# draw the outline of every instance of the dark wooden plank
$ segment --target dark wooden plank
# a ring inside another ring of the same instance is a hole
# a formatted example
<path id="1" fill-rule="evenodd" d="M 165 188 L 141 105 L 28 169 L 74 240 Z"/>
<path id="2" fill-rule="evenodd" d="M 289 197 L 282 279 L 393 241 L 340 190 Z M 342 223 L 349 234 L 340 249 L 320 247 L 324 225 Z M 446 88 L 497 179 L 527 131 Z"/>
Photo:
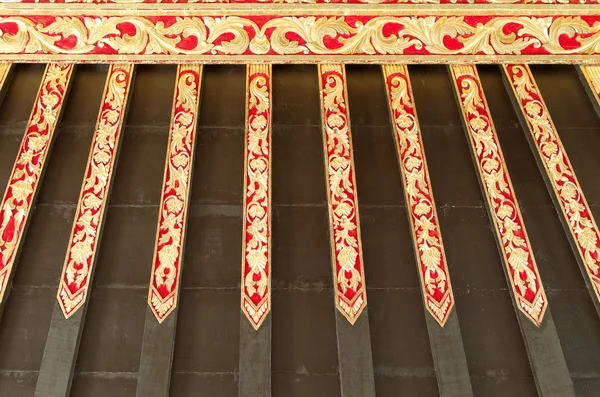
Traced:
<path id="1" fill-rule="evenodd" d="M 171 372 L 174 351 L 177 316 L 178 309 L 177 308 L 160 324 L 151 309 L 147 307 L 145 322 L 136 395 L 136 397 L 165 397 L 169 395 Z"/>
<path id="2" fill-rule="evenodd" d="M 552 316 L 549 305 L 546 309 L 542 323 L 538 327 L 518 309 L 513 289 L 508 287 L 523 338 L 535 381 L 540 397 L 575 397 L 573 385 Z M 507 283 L 511 285 L 510 276 L 505 258 L 502 252 L 502 244 L 497 233 L 493 232 Z M 490 205 L 488 200 L 483 200 L 487 212 L 490 219 L 494 218 L 494 212 Z M 486 195 L 486 188 L 480 172 L 476 172 L 484 198 Z M 468 143 L 475 169 L 479 168 L 476 155 L 471 144 Z M 463 127 L 467 141 L 470 142 L 469 129 L 464 118 L 461 117 Z M 454 90 L 458 108 L 462 107 L 458 91 Z M 452 71 L 448 66 L 449 78 L 453 81 Z"/>
<path id="3" fill-rule="evenodd" d="M 375 397 L 375 388 L 370 331 L 368 313 L 368 307 L 366 307 L 353 325 L 336 309 L 336 325 L 341 392 L 341 397 Z"/>
<path id="4" fill-rule="evenodd" d="M 239 397 L 271 397 L 271 370 L 272 318 L 269 313 L 257 331 L 256 331 L 243 312 L 240 312 L 240 340 L 239 373 Z"/>
<path id="5" fill-rule="evenodd" d="M 442 328 L 432 316 L 427 312 L 425 313 L 432 354 L 436 373 L 438 386 L 441 397 L 464 397 L 473 396 L 472 388 L 457 314 L 455 308 L 449 315 L 445 326 Z"/>
<path id="6" fill-rule="evenodd" d="M 75 313 L 68 319 L 65 318 L 60 306 L 58 302 L 55 302 L 50 327 L 39 373 L 34 397 L 69 397 L 77 355 L 83 326 L 85 319 L 87 304 Z"/>

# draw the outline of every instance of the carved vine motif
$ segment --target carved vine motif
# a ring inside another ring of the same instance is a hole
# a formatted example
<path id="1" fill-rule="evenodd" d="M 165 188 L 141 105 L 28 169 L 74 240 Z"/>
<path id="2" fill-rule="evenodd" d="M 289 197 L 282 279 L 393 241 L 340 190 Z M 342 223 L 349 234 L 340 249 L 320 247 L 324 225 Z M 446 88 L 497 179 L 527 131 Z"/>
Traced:
<path id="1" fill-rule="evenodd" d="M 130 87 L 133 69 L 133 65 L 123 64 L 115 64 L 110 67 L 92 145 L 91 151 L 86 170 L 68 250 L 62 274 L 57 298 L 64 315 L 67 319 L 80 308 L 85 301 L 90 281 L 90 275 L 97 251 L 99 237 L 102 226 L 102 222 L 108 199 L 108 191 L 111 184 L 117 152 L 120 140 L 124 114 Z"/>
<path id="2" fill-rule="evenodd" d="M 32 206 L 34 197 L 39 185 L 39 179 L 45 166 L 49 148 L 54 136 L 55 130 L 73 69 L 73 64 L 53 64 L 47 66 L 17 157 L 0 209 L 0 301 L 2 301 L 11 271 L 15 262 L 15 258 Z"/>
<path id="3" fill-rule="evenodd" d="M 331 15 L 309 16 L 208 16 L 114 16 L 104 17 L 100 15 L 80 16 L 41 16 L 25 15 L 0 17 L 0 54 L 60 54 L 67 57 L 109 55 L 250 55 L 411 55 L 416 56 L 439 55 L 583 55 L 600 54 L 600 16 L 594 15 L 584 18 L 578 15 L 552 16 L 498 16 L 494 17 L 474 16 L 364 16 L 348 17 Z"/>
<path id="4" fill-rule="evenodd" d="M 398 154 L 406 198 L 410 213 L 409 214 L 419 269 L 421 284 L 426 308 L 442 327 L 444 325 L 453 306 L 454 301 L 441 234 L 423 148 L 422 140 L 412 96 L 407 68 L 403 65 L 387 65 L 383 67 L 389 102 L 394 127 Z"/>
<path id="5" fill-rule="evenodd" d="M 270 238 L 271 162 L 271 65 L 249 65 L 247 71 L 247 100 L 245 186 L 244 207 L 245 211 L 243 236 L 245 246 L 244 250 L 242 290 L 242 309 L 254 327 L 259 328 L 270 309 L 271 272 L 270 267 Z"/>
<path id="6" fill-rule="evenodd" d="M 329 209 L 331 231 L 335 293 L 337 307 L 350 323 L 354 324 L 367 303 L 358 215 L 358 208 L 349 121 L 344 66 L 337 64 L 319 65 L 325 152 L 328 187 Z"/>
<path id="7" fill-rule="evenodd" d="M 504 261 L 518 308 L 532 321 L 538 326 L 542 323 L 547 304 L 547 300 L 515 194 L 508 173 L 497 135 L 492 122 L 476 68 L 471 65 L 451 67 L 452 72 L 471 146 L 484 187 L 484 192 L 491 210 L 494 228 L 499 240 Z"/>
<path id="8" fill-rule="evenodd" d="M 600 233 L 564 148 L 528 66 L 524 65 L 507 65 L 504 70 L 507 77 L 510 82 L 522 112 L 526 120 L 536 148 L 550 181 L 562 211 L 563 216 L 567 219 L 570 231 L 577 246 L 587 274 L 596 294 L 596 299 L 600 299 Z"/>
<path id="9" fill-rule="evenodd" d="M 157 319 L 161 323 L 176 307 L 178 295 L 185 226 L 187 221 L 187 213 L 189 202 L 191 171 L 194 154 L 194 146 L 196 131 L 202 67 L 198 65 L 179 65 L 177 72 L 177 76 L 174 106 L 173 110 L 163 185 L 157 234 L 148 302 Z"/>

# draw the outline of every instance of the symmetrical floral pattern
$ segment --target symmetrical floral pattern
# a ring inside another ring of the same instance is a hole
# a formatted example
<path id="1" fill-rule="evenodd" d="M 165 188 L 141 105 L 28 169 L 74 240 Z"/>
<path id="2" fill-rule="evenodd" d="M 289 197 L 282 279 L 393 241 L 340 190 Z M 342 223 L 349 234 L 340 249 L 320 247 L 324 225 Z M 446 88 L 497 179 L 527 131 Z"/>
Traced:
<path id="1" fill-rule="evenodd" d="M 33 108 L 0 209 L 0 302 L 2 301 L 12 269 L 16 259 L 16 255 L 28 221 L 36 192 L 38 190 L 40 177 L 45 167 L 48 154 L 73 70 L 73 64 L 60 64 L 52 63 L 47 66 Z"/>
<path id="2" fill-rule="evenodd" d="M 247 70 L 245 164 L 244 224 L 243 228 L 244 254 L 242 266 L 242 309 L 253 326 L 258 329 L 270 310 L 271 294 L 271 219 L 271 101 L 271 65 L 248 65 Z"/>
<path id="3" fill-rule="evenodd" d="M 61 279 L 57 298 L 64 315 L 67 319 L 85 303 L 95 260 L 106 207 L 115 166 L 116 156 L 121 138 L 121 132 L 132 79 L 133 65 L 123 64 L 112 64 L 109 70 L 101 106 L 80 196 Z"/>
<path id="4" fill-rule="evenodd" d="M 345 60 L 363 60 L 398 61 L 397 54 L 416 62 L 440 62 L 443 56 L 456 61 L 467 59 L 482 62 L 514 59 L 515 54 L 537 62 L 548 56 L 553 60 L 593 62 L 591 55 L 600 55 L 600 14 L 582 15 L 561 10 L 549 15 L 543 11 L 491 16 L 462 10 L 454 13 L 439 13 L 423 11 L 409 15 L 402 13 L 344 15 L 345 10 L 309 15 L 304 11 L 279 12 L 269 15 L 247 15 L 229 10 L 189 10 L 185 9 L 158 16 L 151 11 L 125 12 L 116 17 L 107 10 L 95 10 L 84 13 L 67 10 L 48 16 L 29 11 L 0 15 L 0 52 L 5 60 L 39 60 L 51 55 L 62 59 L 104 62 L 143 61 L 217 61 L 244 62 L 261 56 L 261 60 L 293 62 L 319 61 L 319 56 L 337 56 Z"/>
<path id="5" fill-rule="evenodd" d="M 405 65 L 387 65 L 383 68 L 388 97 L 395 133 L 399 161 L 409 213 L 423 295 L 426 308 L 442 327 L 444 325 L 453 306 L 454 301 L 441 234 L 420 132 L 407 69 Z"/>
<path id="6" fill-rule="evenodd" d="M 580 66 L 582 73 L 584 76 L 599 106 L 600 106 L 600 66 Z"/>
<path id="7" fill-rule="evenodd" d="M 547 305 L 547 300 L 541 279 L 510 178 L 506 166 L 495 129 L 493 125 L 476 67 L 472 65 L 451 66 L 452 73 L 470 144 L 480 176 L 483 191 L 489 205 L 490 213 L 501 250 L 506 270 L 518 308 L 538 327 L 542 322 Z"/>
<path id="8" fill-rule="evenodd" d="M 322 116 L 328 188 L 328 196 L 336 306 L 353 325 L 367 304 L 360 232 L 357 196 L 347 100 L 345 70 L 341 64 L 319 64 Z"/>
<path id="9" fill-rule="evenodd" d="M 568 225 L 568 229 L 576 244 L 587 275 L 596 295 L 596 299 L 600 299 L 600 233 L 564 148 L 545 104 L 528 66 L 524 65 L 507 65 L 504 70 L 525 119 L 534 142 L 537 154 L 543 164 L 557 200 Z"/>
<path id="10" fill-rule="evenodd" d="M 179 283 L 189 200 L 191 176 L 191 169 L 193 163 L 202 70 L 202 65 L 178 65 L 174 102 L 160 208 L 159 219 L 148 299 L 149 306 L 160 323 L 175 309 L 178 299 Z"/>

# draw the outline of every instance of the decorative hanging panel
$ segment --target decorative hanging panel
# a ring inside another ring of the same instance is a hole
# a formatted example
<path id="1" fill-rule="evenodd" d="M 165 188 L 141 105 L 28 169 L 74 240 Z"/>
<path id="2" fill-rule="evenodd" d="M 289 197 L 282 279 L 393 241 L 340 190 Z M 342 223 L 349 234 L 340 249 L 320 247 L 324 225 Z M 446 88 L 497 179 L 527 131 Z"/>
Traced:
<path id="1" fill-rule="evenodd" d="M 584 266 L 585 273 L 593 288 L 596 300 L 600 299 L 600 234 L 592 213 L 550 115 L 528 66 L 511 64 L 504 67 L 505 76 L 508 80 L 528 128 L 535 149 L 543 165 L 562 214 L 575 243 Z"/>
<path id="2" fill-rule="evenodd" d="M 391 115 L 395 132 L 396 146 L 408 209 L 413 241 L 418 265 L 422 291 L 426 309 L 442 327 L 454 305 L 454 300 L 434 199 L 415 107 L 407 67 L 403 65 L 385 65 L 383 69 Z"/>
<path id="3" fill-rule="evenodd" d="M 148 303 L 158 321 L 162 322 L 177 306 L 189 201 L 192 165 L 194 160 L 194 154 L 202 72 L 202 65 L 185 64 L 178 66 L 171 123 L 159 213 L 159 218 L 148 298 Z"/>
<path id="4" fill-rule="evenodd" d="M 271 65 L 247 65 L 246 111 L 245 162 L 244 214 L 242 280 L 242 309 L 253 326 L 258 329 L 270 310 L 271 302 L 271 116 Z"/>
<path id="5" fill-rule="evenodd" d="M 41 176 L 46 165 L 48 156 L 67 92 L 69 87 L 74 66 L 70 64 L 52 63 L 47 66 L 17 156 L 0 208 L 0 303 L 3 298 L 31 212 L 35 197 L 39 188 Z"/>
<path id="6" fill-rule="evenodd" d="M 547 299 L 533 252 L 500 145 L 491 117 L 476 67 L 471 65 L 451 66 L 451 72 L 473 155 L 478 171 L 483 191 L 489 206 L 491 218 L 513 293 L 517 308 L 537 326 L 541 325 L 548 304 Z"/>
<path id="7" fill-rule="evenodd" d="M 134 65 L 129 64 L 112 64 L 109 69 L 98 119 L 82 187 L 64 266 L 63 269 L 57 298 L 64 315 L 67 319 L 84 304 L 90 284 L 92 271 L 96 257 L 107 204 L 121 138 L 126 108 L 130 91 Z"/>
<path id="8" fill-rule="evenodd" d="M 349 113 L 347 98 L 346 78 L 344 66 L 339 64 L 319 64 L 319 77 L 321 97 L 324 146 L 326 165 L 330 227 L 336 306 L 353 325 L 367 303 L 359 222 L 359 218 Z"/>

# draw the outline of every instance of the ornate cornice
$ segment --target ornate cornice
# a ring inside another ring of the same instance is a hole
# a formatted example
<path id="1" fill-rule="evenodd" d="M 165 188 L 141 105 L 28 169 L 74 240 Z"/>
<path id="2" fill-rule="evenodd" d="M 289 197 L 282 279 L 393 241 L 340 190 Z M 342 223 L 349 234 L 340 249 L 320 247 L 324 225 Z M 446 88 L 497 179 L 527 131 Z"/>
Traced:
<path id="1" fill-rule="evenodd" d="M 120 8 L 122 4 L 108 4 L 101 7 L 80 4 L 68 9 L 51 4 L 34 8 L 29 4 L 14 4 L 0 12 L 0 53 L 5 61 L 35 62 L 60 61 L 87 62 L 202 62 L 278 63 L 283 62 L 432 62 L 555 62 L 600 63 L 600 11 L 597 6 L 581 5 L 545 5 L 495 6 L 475 5 L 431 6 L 425 5 L 399 8 L 392 5 L 360 5 L 342 8 L 339 4 L 328 5 L 276 4 L 269 5 L 233 4 L 222 5 L 200 4 L 189 5 L 167 4 L 161 6 L 144 4 L 144 8 Z"/>

